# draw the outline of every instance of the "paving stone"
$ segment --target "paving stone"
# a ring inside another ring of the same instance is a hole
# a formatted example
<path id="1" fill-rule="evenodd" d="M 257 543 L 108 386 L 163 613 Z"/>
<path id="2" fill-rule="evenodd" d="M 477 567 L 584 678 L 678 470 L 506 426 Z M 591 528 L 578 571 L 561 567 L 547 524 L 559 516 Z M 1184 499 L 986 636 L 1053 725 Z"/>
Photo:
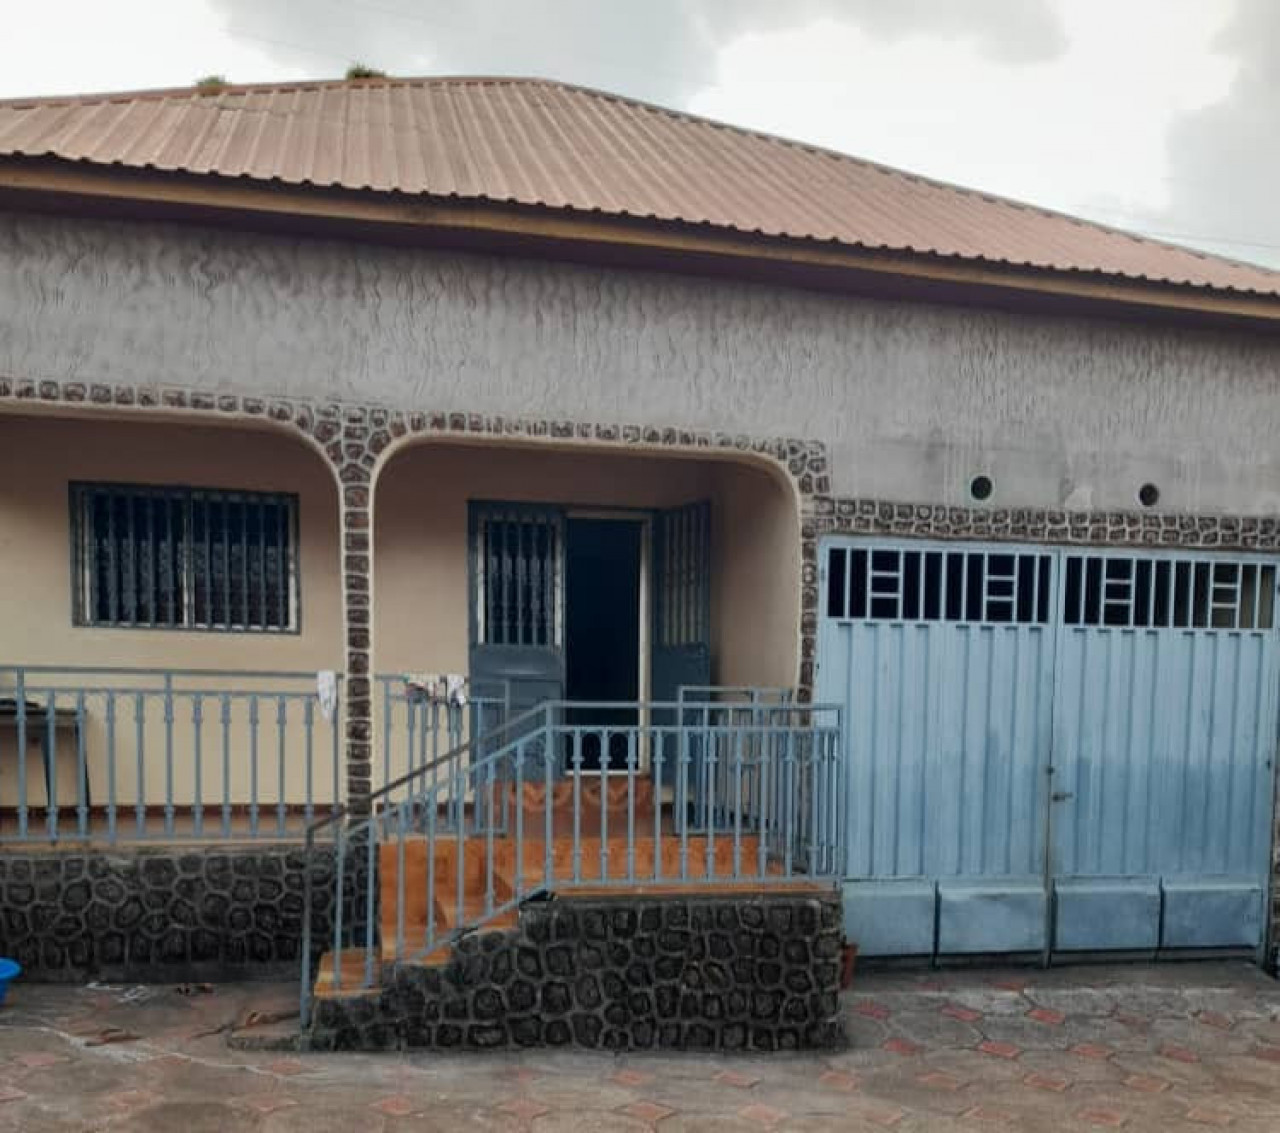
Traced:
<path id="1" fill-rule="evenodd" d="M 949 1004 L 941 1009 L 941 1014 L 965 1023 L 974 1023 L 983 1017 L 979 1011 L 954 1004 Z"/>
<path id="2" fill-rule="evenodd" d="M 538 1101 L 526 1098 L 516 1098 L 501 1104 L 496 1108 L 501 1112 L 517 1119 L 528 1122 L 550 1112 L 550 1107 Z"/>
<path id="3" fill-rule="evenodd" d="M 397 1095 L 382 1099 L 372 1104 L 371 1108 L 375 1109 L 389 1116 L 406 1116 L 415 1112 L 417 1107 L 411 1099 L 403 1095 Z"/>
<path id="4" fill-rule="evenodd" d="M 1066 1016 L 1058 1011 L 1046 1008 L 1034 1008 L 1027 1013 L 1027 1017 L 1038 1023 L 1053 1026 L 1061 1026 L 1066 1020 Z"/>
<path id="5" fill-rule="evenodd" d="M 1233 1121 L 1231 1115 L 1209 1109 L 1194 1107 L 1186 1112 L 1185 1119 L 1195 1124 L 1218 1127 L 1226 1127 L 1231 1125 Z"/>
<path id="6" fill-rule="evenodd" d="M 905 1056 L 914 1056 L 920 1054 L 924 1048 L 918 1044 L 902 1038 L 895 1037 L 887 1040 L 882 1044 L 882 1048 L 890 1053 Z"/>
<path id="7" fill-rule="evenodd" d="M 1019 1058 L 1022 1052 L 1020 1048 L 1012 1044 L 989 1040 L 981 1043 L 978 1048 L 982 1053 L 1005 1059 L 1012 1060 Z"/>
<path id="8" fill-rule="evenodd" d="M 991 1124 L 1012 1124 L 1016 1119 L 1015 1115 L 1009 1111 L 987 1106 L 975 1106 L 964 1112 L 963 1117 L 970 1121 Z"/>
<path id="9" fill-rule="evenodd" d="M 738 1111 L 739 1116 L 748 1121 L 766 1128 L 774 1128 L 782 1124 L 789 1116 L 785 1112 L 760 1103 L 754 1103 L 743 1108 Z"/>
<path id="10" fill-rule="evenodd" d="M 618 1112 L 634 1118 L 654 1124 L 672 1115 L 676 1111 L 672 1108 L 650 1101 L 640 1100 L 619 1108 Z"/>
<path id="11" fill-rule="evenodd" d="M 1114 1056 L 1115 1052 L 1112 1048 L 1098 1044 L 1082 1043 L 1071 1047 L 1069 1052 L 1079 1057 L 1095 1061 L 1105 1061 L 1110 1059 Z"/>
<path id="12" fill-rule="evenodd" d="M 1023 1079 L 1024 1084 L 1035 1089 L 1060 1093 L 1070 1088 L 1072 1083 L 1070 1079 L 1039 1073 L 1033 1073 Z"/>
<path id="13" fill-rule="evenodd" d="M 837 1070 L 828 1070 L 819 1076 L 818 1080 L 820 1084 L 830 1089 L 846 1092 L 853 1092 L 859 1088 L 859 1080 L 856 1076 Z"/>
<path id="14" fill-rule="evenodd" d="M 1128 1123 L 1128 1115 L 1119 1111 L 1101 1108 L 1086 1108 L 1077 1111 L 1076 1116 L 1084 1123 L 1095 1126 L 1109 1128 L 1120 1128 Z"/>
<path id="15" fill-rule="evenodd" d="M 755 1076 L 740 1072 L 726 1069 L 716 1074 L 714 1080 L 720 1084 L 742 1089 L 748 1089 L 757 1084 L 760 1079 Z"/>
<path id="16" fill-rule="evenodd" d="M 1143 1093 L 1152 1094 L 1163 1093 L 1171 1087 L 1171 1083 L 1166 1079 L 1150 1075 L 1133 1074 L 1124 1078 L 1122 1083 L 1126 1088 Z"/>
<path id="17" fill-rule="evenodd" d="M 610 1080 L 619 1085 L 627 1087 L 635 1087 L 643 1085 L 653 1080 L 653 1075 L 630 1069 L 620 1069 L 610 1076 Z"/>
<path id="18" fill-rule="evenodd" d="M 957 1091 L 963 1088 L 965 1084 L 962 1080 L 942 1072 L 936 1071 L 919 1076 L 916 1081 L 927 1088 L 936 1090 Z"/>

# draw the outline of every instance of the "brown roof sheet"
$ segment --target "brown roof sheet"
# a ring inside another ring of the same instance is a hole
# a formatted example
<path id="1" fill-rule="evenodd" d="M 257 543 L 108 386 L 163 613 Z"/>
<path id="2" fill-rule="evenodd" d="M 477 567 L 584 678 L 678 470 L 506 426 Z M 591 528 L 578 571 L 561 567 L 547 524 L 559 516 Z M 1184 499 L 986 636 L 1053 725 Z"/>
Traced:
<path id="1" fill-rule="evenodd" d="M 0 157 L 50 157 L 93 164 L 352 190 L 522 205 L 707 226 L 735 232 L 1208 288 L 1280 296 L 1280 273 L 1201 253 L 810 146 L 594 91 L 543 80 L 431 78 L 156 91 L 0 102 Z"/>

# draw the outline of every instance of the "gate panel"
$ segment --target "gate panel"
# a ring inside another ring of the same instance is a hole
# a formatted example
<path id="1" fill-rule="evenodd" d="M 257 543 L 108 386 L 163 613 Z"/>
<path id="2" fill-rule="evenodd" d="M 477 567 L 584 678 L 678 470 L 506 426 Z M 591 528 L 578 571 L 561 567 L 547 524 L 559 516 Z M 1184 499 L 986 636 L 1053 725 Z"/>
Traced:
<path id="1" fill-rule="evenodd" d="M 875 954 L 988 951 L 1011 939 L 1028 948 L 1042 948 L 1044 929 L 1045 781 L 1051 725 L 1052 628 L 1051 555 L 1035 552 L 918 544 L 896 547 L 841 541 L 825 547 L 817 697 L 847 703 L 846 756 L 851 775 L 846 919 L 864 951 Z"/>
<path id="2" fill-rule="evenodd" d="M 1051 870 L 1058 879 L 1055 944 L 1060 949 L 1255 947 L 1261 940 L 1267 873 L 1277 678 L 1273 621 L 1275 566 L 1257 560 L 1092 553 L 1064 555 L 1063 608 L 1059 645 L 1054 753 Z"/>

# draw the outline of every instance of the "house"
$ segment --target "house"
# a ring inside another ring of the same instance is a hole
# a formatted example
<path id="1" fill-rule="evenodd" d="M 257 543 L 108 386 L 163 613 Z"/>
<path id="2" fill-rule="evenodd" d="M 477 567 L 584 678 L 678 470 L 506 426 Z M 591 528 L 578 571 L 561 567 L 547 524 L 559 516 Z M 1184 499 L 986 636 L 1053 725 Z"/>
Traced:
<path id="1" fill-rule="evenodd" d="M 328 817 L 340 875 L 325 907 L 337 934 L 328 978 L 339 983 L 355 924 L 371 951 L 421 881 L 426 919 L 455 867 L 459 878 L 431 944 L 517 906 L 534 865 L 484 846 L 545 819 L 545 883 L 562 877 L 551 849 L 571 821 L 574 882 L 837 882 L 845 931 L 873 956 L 1182 954 L 1228 949 L 1263 957 L 1270 941 L 1276 705 L 1280 275 L 767 135 L 551 81 L 505 79 L 377 79 L 0 102 L 0 795 L 7 908 L 45 901 L 71 918 L 62 937 L 17 917 L 6 944 L 43 969 L 297 959 L 305 869 L 297 865 L 301 830 Z M 76 885 L 106 845 L 134 872 L 106 898 Z M 342 884 L 343 854 L 368 852 L 368 902 Z M 118 906 L 133 885 L 177 900 Z M 448 848 L 422 825 L 452 813 Z M 457 822 L 474 830 L 480 866 L 464 853 Z"/>

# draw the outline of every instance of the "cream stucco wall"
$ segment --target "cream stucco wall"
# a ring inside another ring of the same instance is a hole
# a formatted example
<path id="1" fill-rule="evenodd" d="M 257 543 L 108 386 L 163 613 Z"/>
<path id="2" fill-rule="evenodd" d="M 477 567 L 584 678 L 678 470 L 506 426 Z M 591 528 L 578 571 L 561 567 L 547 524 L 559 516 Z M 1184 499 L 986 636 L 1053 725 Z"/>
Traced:
<path id="1" fill-rule="evenodd" d="M 639 456 L 492 446 L 429 443 L 403 450 L 383 468 L 375 493 L 375 666 L 382 671 L 466 671 L 468 659 L 468 501 L 489 500 L 560 503 L 587 507 L 658 509 L 709 497 L 713 511 L 713 632 L 719 679 L 733 683 L 794 684 L 798 643 L 799 537 L 795 499 L 779 477 L 745 464 L 668 456 Z"/>
<path id="2" fill-rule="evenodd" d="M 266 431 L 0 415 L 0 664 L 303 672 L 342 668 L 337 499 L 333 477 L 318 455 L 290 436 Z M 77 627 L 73 622 L 68 484 L 80 480 L 290 492 L 299 495 L 300 632 L 275 634 Z M 139 778 L 134 697 L 125 692 L 116 697 L 117 801 L 128 804 L 136 797 Z M 180 692 L 175 704 L 173 791 L 178 806 L 194 802 L 193 697 Z M 166 775 L 163 700 L 149 695 L 144 706 L 142 772 L 151 800 L 164 799 Z M 86 756 L 94 805 L 106 804 L 106 695 L 94 693 L 85 704 Z M 69 690 L 55 702 L 64 709 L 76 708 L 75 687 L 158 690 L 159 678 L 96 674 L 31 674 L 30 682 Z M 250 781 L 248 699 L 238 697 L 230 706 L 231 797 L 247 801 Z M 273 801 L 278 795 L 277 700 L 260 703 L 259 798 Z M 221 703 L 205 699 L 202 772 L 204 798 L 221 798 Z M 286 796 L 299 801 L 304 738 L 301 701 L 288 703 Z M 311 690 L 315 682 L 219 678 L 215 680 L 180 679 L 178 689 Z M 0 724 L 0 807 L 15 805 L 17 774 L 14 725 Z M 332 748 L 327 727 L 317 716 L 313 739 L 317 793 L 332 794 Z M 58 790 L 63 806 L 75 800 L 73 733 L 65 727 L 58 732 Z M 28 760 L 28 801 L 42 805 L 45 797 L 39 751 L 32 734 Z M 12 695 L 12 674 L 0 673 L 0 696 Z"/>

